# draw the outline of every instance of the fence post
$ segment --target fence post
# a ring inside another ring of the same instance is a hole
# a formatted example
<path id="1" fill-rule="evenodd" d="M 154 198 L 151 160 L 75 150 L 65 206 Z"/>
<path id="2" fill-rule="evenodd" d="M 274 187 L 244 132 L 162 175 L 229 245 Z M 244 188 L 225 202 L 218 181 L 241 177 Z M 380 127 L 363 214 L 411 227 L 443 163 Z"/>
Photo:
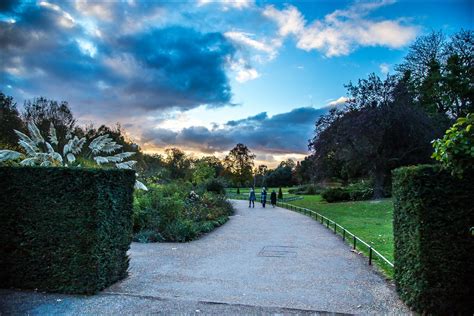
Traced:
<path id="1" fill-rule="evenodd" d="M 336 225 L 337 225 L 335 221 L 334 223 L 334 233 L 337 233 L 337 229 L 336 231 L 337 227 Z"/>
<path id="2" fill-rule="evenodd" d="M 372 247 L 369 247 L 369 265 L 372 265 Z"/>
<path id="3" fill-rule="evenodd" d="M 353 248 L 355 251 L 356 247 L 356 238 L 354 234 L 353 239 Z"/>
<path id="4" fill-rule="evenodd" d="M 343 232 L 343 241 L 345 241 L 345 234 L 346 232 L 344 227 Z"/>

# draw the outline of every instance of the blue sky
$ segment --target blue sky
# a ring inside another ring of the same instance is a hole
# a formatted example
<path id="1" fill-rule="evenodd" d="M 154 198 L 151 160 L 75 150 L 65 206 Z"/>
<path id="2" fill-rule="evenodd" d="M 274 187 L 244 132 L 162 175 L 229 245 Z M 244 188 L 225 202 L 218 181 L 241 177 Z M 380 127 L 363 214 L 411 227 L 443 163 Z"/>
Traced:
<path id="1" fill-rule="evenodd" d="M 210 154 L 222 156 L 238 142 L 246 143 L 257 155 L 258 161 L 272 165 L 285 158 L 301 159 L 306 153 L 307 141 L 311 136 L 315 120 L 330 107 L 343 102 L 346 95 L 344 85 L 374 72 L 382 76 L 393 72 L 394 66 L 401 62 L 410 44 L 419 36 L 440 29 L 448 35 L 460 30 L 473 28 L 473 1 L 396 1 L 390 0 L 368 1 L 218 1 L 61 1 L 7 1 L 0 3 L 0 90 L 13 97 L 21 105 L 24 100 L 39 96 L 68 101 L 81 123 L 110 124 L 120 122 L 130 136 L 148 152 L 162 152 L 166 147 L 177 146 L 195 155 Z"/>

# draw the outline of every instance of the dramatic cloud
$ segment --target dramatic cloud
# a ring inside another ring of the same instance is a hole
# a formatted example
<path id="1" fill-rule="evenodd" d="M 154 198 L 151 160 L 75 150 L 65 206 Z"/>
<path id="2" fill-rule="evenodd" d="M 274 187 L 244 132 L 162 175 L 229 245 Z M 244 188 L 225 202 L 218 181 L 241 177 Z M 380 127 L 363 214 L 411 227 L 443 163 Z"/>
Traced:
<path id="1" fill-rule="evenodd" d="M 372 20 L 367 17 L 370 13 L 380 7 L 394 3 L 391 1 L 377 1 L 375 2 L 357 2 L 346 10 L 337 10 L 325 16 L 324 20 L 316 20 L 307 25 L 302 15 L 296 7 L 289 6 L 281 11 L 270 5 L 263 11 L 263 15 L 276 22 L 279 29 L 278 34 L 283 37 L 293 35 L 297 42 L 297 47 L 306 51 L 317 50 L 322 52 L 328 57 L 347 55 L 359 46 L 383 46 L 391 48 L 401 48 L 411 42 L 417 36 L 418 27 L 407 25 L 401 19 L 393 20 Z"/>
<path id="2" fill-rule="evenodd" d="M 13 95 L 19 99 L 29 98 L 40 95 L 84 103 L 76 112 L 80 114 L 94 112 L 98 114 L 110 113 L 112 106 L 115 112 L 120 112 L 131 106 L 137 111 L 172 109 L 188 110 L 203 104 L 213 107 L 226 105 L 231 102 L 231 89 L 226 73 L 233 61 L 235 53 L 234 45 L 223 35 L 217 32 L 200 32 L 190 27 L 174 27 L 146 28 L 134 34 L 115 33 L 110 31 L 103 35 L 98 28 L 91 36 L 92 23 L 84 23 L 82 14 L 79 19 L 73 16 L 74 8 L 64 9 L 56 4 L 44 1 L 36 5 L 30 4 L 15 16 L 16 23 L 0 21 L 0 85 L 11 86 L 22 95 Z M 113 3 L 95 3 L 93 5 L 80 1 L 75 3 L 77 11 L 100 20 L 109 21 L 114 14 Z M 253 79 L 256 75 L 247 68 L 243 80 Z"/>
<path id="3" fill-rule="evenodd" d="M 229 121 L 223 125 L 212 129 L 201 126 L 193 126 L 177 131 L 172 131 L 168 129 L 158 128 L 147 131 L 141 136 L 145 146 L 160 147 L 166 144 L 208 153 L 213 153 L 227 151 L 239 142 L 246 144 L 250 148 L 255 151 L 276 154 L 288 154 L 292 153 L 307 154 L 307 142 L 312 136 L 315 122 L 319 116 L 327 113 L 328 108 L 317 109 L 310 107 L 295 108 L 290 112 L 279 114 L 269 117 L 265 112 L 239 120 Z"/>

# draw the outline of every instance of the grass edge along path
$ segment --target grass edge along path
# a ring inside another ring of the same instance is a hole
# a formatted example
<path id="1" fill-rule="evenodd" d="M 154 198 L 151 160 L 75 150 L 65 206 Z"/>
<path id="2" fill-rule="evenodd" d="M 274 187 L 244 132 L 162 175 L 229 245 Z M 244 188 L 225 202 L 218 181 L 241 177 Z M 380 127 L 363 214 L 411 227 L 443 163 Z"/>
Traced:
<path id="1" fill-rule="evenodd" d="M 331 221 L 330 226 L 325 219 L 322 224 L 334 232 L 334 222 L 337 223 L 336 233 L 342 236 L 343 232 L 341 226 L 358 237 L 363 243 L 358 240 L 356 242 L 356 250 L 369 257 L 369 247 L 372 247 L 373 254 L 371 263 L 378 267 L 385 276 L 389 279 L 393 279 L 393 267 L 377 256 L 374 252 L 378 252 L 393 263 L 393 228 L 392 224 L 393 212 L 393 205 L 391 199 L 387 199 L 376 201 L 366 201 L 335 203 L 328 203 L 322 202 L 321 196 L 304 196 L 305 200 L 292 201 L 285 204 L 305 208 L 311 210 L 320 214 Z M 353 238 L 346 233 L 345 240 L 353 248 Z M 314 215 L 306 213 L 298 211 L 315 219 Z M 279 205 L 285 208 L 296 211 L 298 210 L 286 207 Z M 321 223 L 321 218 L 318 216 L 317 220 Z"/>

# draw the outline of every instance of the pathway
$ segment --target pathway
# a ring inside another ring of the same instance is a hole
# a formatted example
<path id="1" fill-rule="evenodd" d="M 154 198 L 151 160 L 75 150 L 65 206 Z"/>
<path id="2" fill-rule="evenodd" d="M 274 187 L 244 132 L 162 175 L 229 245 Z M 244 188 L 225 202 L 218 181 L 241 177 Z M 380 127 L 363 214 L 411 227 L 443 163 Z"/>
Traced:
<path id="1" fill-rule="evenodd" d="M 280 208 L 261 208 L 259 204 L 253 209 L 246 208 L 246 201 L 235 201 L 236 213 L 224 226 L 196 241 L 180 244 L 174 243 L 132 244 L 130 275 L 127 279 L 110 287 L 100 294 L 89 298 L 74 296 L 5 291 L 0 291 L 0 303 L 8 301 L 10 305 L 9 309 L 33 313 L 76 313 L 137 312 L 220 313 L 309 313 L 313 311 L 347 313 L 405 313 L 409 312 L 396 296 L 393 286 L 389 284 L 367 264 L 365 259 L 354 253 L 340 238 L 309 217 Z"/>

